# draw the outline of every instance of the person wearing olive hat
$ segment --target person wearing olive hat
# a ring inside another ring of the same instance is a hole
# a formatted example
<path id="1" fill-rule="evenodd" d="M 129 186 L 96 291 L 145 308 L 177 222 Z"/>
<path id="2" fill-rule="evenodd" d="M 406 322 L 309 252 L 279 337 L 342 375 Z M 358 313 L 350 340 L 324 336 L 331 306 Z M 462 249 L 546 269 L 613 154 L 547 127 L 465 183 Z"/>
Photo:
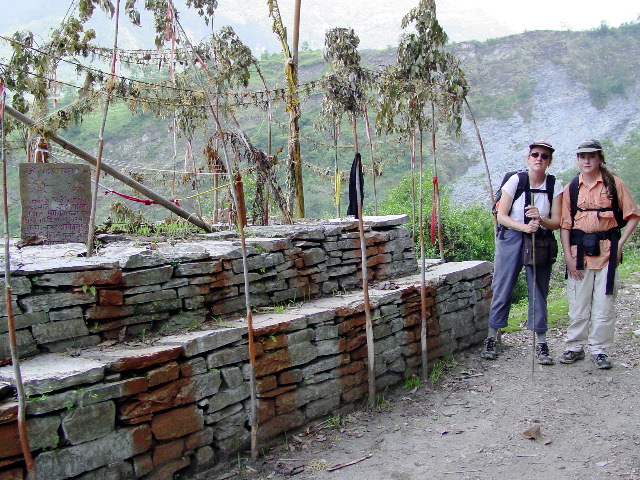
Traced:
<path id="1" fill-rule="evenodd" d="M 497 340 L 500 329 L 507 326 L 513 292 L 520 272 L 524 265 L 526 275 L 529 297 L 528 328 L 536 332 L 536 354 L 539 364 L 552 365 L 554 361 L 550 353 L 546 338 L 547 326 L 547 299 L 552 267 L 555 257 L 544 264 L 534 266 L 526 263 L 523 253 L 527 238 L 531 241 L 533 232 L 538 239 L 552 237 L 554 246 L 558 247 L 551 231 L 560 227 L 560 207 L 563 189 L 561 183 L 546 173 L 551 163 L 554 149 L 548 141 L 536 141 L 529 145 L 529 151 L 526 156 L 527 171 L 515 173 L 503 184 L 497 211 L 498 228 L 494 256 L 494 273 L 492 285 L 493 295 L 489 313 L 488 332 L 481 355 L 483 359 L 494 360 L 498 357 Z"/>
<path id="2" fill-rule="evenodd" d="M 561 363 L 570 364 L 585 358 L 585 349 L 589 350 L 592 360 L 598 369 L 610 369 L 611 365 L 606 351 L 613 345 L 616 318 L 614 306 L 617 291 L 616 268 L 621 261 L 623 247 L 640 220 L 640 212 L 628 188 L 620 178 L 613 174 L 604 166 L 605 158 L 602 146 L 597 140 L 586 140 L 579 145 L 576 151 L 579 175 L 565 188 L 561 211 L 561 240 L 567 268 L 567 290 L 570 325 L 567 330 L 565 343 L 566 349 L 559 359 Z"/>

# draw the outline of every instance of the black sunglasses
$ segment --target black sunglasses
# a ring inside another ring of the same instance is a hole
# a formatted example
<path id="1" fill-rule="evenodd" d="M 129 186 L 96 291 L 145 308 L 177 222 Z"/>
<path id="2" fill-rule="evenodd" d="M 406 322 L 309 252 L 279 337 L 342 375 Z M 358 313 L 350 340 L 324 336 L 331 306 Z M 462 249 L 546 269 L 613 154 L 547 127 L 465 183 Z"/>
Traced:
<path id="1" fill-rule="evenodd" d="M 543 160 L 547 160 L 551 157 L 548 154 L 544 153 L 540 154 L 539 152 L 532 152 L 531 154 L 530 152 L 530 156 L 534 158 L 538 158 L 540 156 Z"/>

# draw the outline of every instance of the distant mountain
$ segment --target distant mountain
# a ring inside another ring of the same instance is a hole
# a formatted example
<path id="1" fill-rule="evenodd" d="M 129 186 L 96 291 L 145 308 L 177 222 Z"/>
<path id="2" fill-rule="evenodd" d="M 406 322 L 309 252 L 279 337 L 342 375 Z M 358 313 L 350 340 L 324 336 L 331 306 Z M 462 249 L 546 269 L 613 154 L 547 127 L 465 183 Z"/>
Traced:
<path id="1" fill-rule="evenodd" d="M 480 42 L 463 42 L 451 44 L 448 48 L 460 58 L 470 86 L 469 100 L 482 136 L 494 187 L 505 172 L 523 165 L 527 145 L 533 140 L 546 139 L 556 147 L 552 171 L 558 173 L 574 171 L 574 148 L 582 140 L 593 137 L 609 141 L 611 145 L 622 145 L 629 134 L 640 127 L 640 24 L 631 24 L 618 28 L 603 27 L 585 32 L 536 31 Z M 155 119 L 148 116 L 132 116 L 122 104 L 110 110 L 105 149 L 106 160 L 124 168 L 140 165 L 169 169 L 184 167 L 184 140 L 178 139 L 176 156 L 168 119 Z M 453 138 L 439 133 L 438 153 L 440 164 L 439 176 L 444 187 L 451 187 L 455 197 L 465 202 L 487 199 L 489 191 L 473 124 L 465 119 L 461 137 Z M 308 216 L 321 216 L 333 214 L 331 169 L 334 159 L 331 137 L 314 131 L 313 126 L 322 94 L 316 90 L 305 101 L 301 123 L 303 134 L 302 152 L 305 162 L 317 170 L 305 169 L 305 191 Z M 384 175 L 378 180 L 379 198 L 409 172 L 409 145 L 387 137 L 376 151 L 377 159 L 385 163 Z M 240 111 L 242 125 L 256 145 L 266 150 L 266 122 L 264 112 L 254 108 Z M 81 147 L 95 151 L 99 113 L 85 119 L 83 124 L 60 134 Z M 319 50 L 301 52 L 300 81 L 307 82 L 320 78 L 327 69 Z M 281 55 L 271 54 L 261 61 L 261 67 L 271 86 L 283 86 Z M 371 69 L 395 62 L 395 48 L 361 51 L 363 59 Z M 339 158 L 341 169 L 348 170 L 353 155 L 348 146 L 352 141 L 348 128 L 344 127 Z M 276 115 L 274 146 L 285 148 L 286 114 L 281 111 Z M 192 146 L 193 152 L 199 157 L 210 133 L 199 130 Z M 131 26 L 122 33 L 132 43 L 143 37 Z M 259 21 L 246 28 L 259 36 Z M 7 21 L 4 15 L 0 21 L 0 30 L 7 32 Z M 363 157 L 369 163 L 369 154 L 362 143 Z M 262 90 L 256 82 L 249 89 Z M 363 129 L 358 135 L 366 138 Z M 270 29 L 268 21 L 262 27 Z M 185 14 L 184 23 L 190 28 Z"/>

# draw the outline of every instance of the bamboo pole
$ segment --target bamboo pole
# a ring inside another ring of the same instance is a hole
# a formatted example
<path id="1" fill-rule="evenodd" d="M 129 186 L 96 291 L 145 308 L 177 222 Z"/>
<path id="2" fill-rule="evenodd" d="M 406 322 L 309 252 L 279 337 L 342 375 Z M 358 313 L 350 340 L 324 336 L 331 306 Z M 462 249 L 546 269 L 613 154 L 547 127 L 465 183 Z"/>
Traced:
<path id="1" fill-rule="evenodd" d="M 244 291 L 247 322 L 247 330 L 249 351 L 250 367 L 249 376 L 251 397 L 250 402 L 251 446 L 251 454 L 254 461 L 258 459 L 258 423 L 257 406 L 258 402 L 257 393 L 257 385 L 255 373 L 256 355 L 256 350 L 254 336 L 253 319 L 250 298 L 250 284 L 248 270 L 247 251 L 244 225 L 238 222 L 238 229 L 240 237 L 244 284 Z M 233 184 L 233 172 L 227 149 L 227 145 L 219 118 L 212 106 L 210 94 L 200 76 L 196 76 L 207 98 L 211 113 L 221 138 L 223 149 L 223 157 L 232 187 L 230 190 L 236 210 L 239 214 L 241 210 L 245 210 L 243 193 L 239 194 Z M 176 20 L 176 24 L 181 30 L 184 38 L 191 51 L 195 51 L 191 42 L 181 26 L 180 22 Z M 207 66 L 202 64 L 203 68 Z"/>
<path id="2" fill-rule="evenodd" d="M 141 184 L 120 172 L 120 171 L 102 163 L 101 170 L 150 199 L 184 219 L 207 232 L 213 232 L 212 227 L 201 219 L 183 209 Z M 97 161 L 95 157 L 87 152 L 65 140 L 53 132 L 46 132 L 47 138 L 56 143 L 79 158 L 95 166 Z M 4 111 L 14 118 L 32 128 L 36 122 L 32 119 L 7 105 Z"/>
<path id="3" fill-rule="evenodd" d="M 120 0 L 117 0 L 116 4 L 115 19 L 115 26 L 114 43 L 112 55 L 111 74 L 108 85 L 103 114 L 98 141 L 98 150 L 96 159 L 90 216 L 88 228 L 87 249 L 86 257 L 92 257 L 94 244 L 93 239 L 95 232 L 95 221 L 97 205 L 97 197 L 101 168 L 104 143 L 104 134 L 109 107 L 114 86 L 114 80 L 117 57 L 120 3 Z"/>
<path id="4" fill-rule="evenodd" d="M 0 109 L 1 137 L 0 153 L 2 157 L 3 212 L 4 239 L 5 279 L 5 299 L 8 322 L 9 341 L 13 372 L 18 401 L 18 417 L 17 421 L 21 447 L 25 461 L 28 480 L 35 480 L 36 472 L 27 434 L 26 415 L 26 396 L 22 379 L 16 333 L 15 318 L 12 304 L 11 287 L 9 240 L 7 170 L 5 150 L 5 133 L 3 113 L 6 109 L 5 101 L 6 97 L 4 90 L 4 85 L 0 82 L 2 93 Z"/>
<path id="5" fill-rule="evenodd" d="M 437 231 L 440 257 L 441 261 L 445 261 L 443 240 L 442 223 L 441 201 L 438 187 L 437 189 L 438 175 L 437 171 L 436 142 L 435 117 L 435 103 L 432 96 L 431 102 L 432 126 L 431 133 L 434 173 L 433 171 L 434 181 L 434 192 L 435 196 L 434 201 L 436 202 L 437 210 Z"/>
<path id="6" fill-rule="evenodd" d="M 375 406 L 376 398 L 375 369 L 375 352 L 371 308 L 368 287 L 368 277 L 366 247 L 362 209 L 362 203 L 360 172 L 362 168 L 361 159 L 356 169 L 356 191 L 359 233 L 361 252 L 361 265 L 363 296 L 366 323 L 365 324 L 368 358 L 368 378 L 369 404 L 371 407 Z"/>
<path id="7" fill-rule="evenodd" d="M 426 294 L 426 282 L 425 275 L 426 265 L 425 254 L 424 219 L 423 165 L 423 131 L 421 127 L 420 131 L 419 156 L 420 154 L 419 168 L 419 237 L 420 245 L 421 285 L 420 289 L 421 311 L 421 332 L 420 336 L 421 340 L 422 376 L 423 381 L 427 382 L 428 376 L 428 348 Z"/>

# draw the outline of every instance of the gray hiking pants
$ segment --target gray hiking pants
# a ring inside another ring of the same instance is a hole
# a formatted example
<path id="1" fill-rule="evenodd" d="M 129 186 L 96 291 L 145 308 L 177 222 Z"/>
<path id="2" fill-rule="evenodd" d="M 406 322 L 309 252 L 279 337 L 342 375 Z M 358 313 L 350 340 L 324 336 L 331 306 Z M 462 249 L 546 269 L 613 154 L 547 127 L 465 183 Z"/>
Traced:
<path id="1" fill-rule="evenodd" d="M 522 250 L 523 232 L 505 228 L 504 235 L 500 234 L 496 241 L 494 261 L 494 273 L 492 285 L 493 296 L 489 314 L 489 327 L 502 328 L 508 326 L 508 318 L 512 300 L 513 291 L 520 272 L 523 266 L 521 248 Z M 537 333 L 547 332 L 547 301 L 552 265 L 536 267 L 536 289 L 533 288 L 533 279 L 534 275 L 532 266 L 525 266 L 525 270 L 528 289 L 529 305 L 527 329 L 532 330 L 532 321 L 535 317 L 533 330 Z M 533 310 L 533 297 L 535 293 L 535 316 Z"/>

